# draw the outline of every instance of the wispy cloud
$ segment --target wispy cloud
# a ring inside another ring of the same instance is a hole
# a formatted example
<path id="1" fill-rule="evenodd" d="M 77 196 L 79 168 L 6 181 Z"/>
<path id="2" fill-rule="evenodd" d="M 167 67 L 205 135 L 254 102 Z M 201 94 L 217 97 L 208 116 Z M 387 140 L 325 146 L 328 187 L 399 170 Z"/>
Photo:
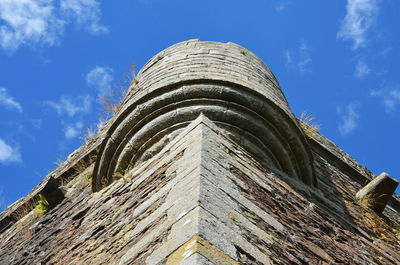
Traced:
<path id="1" fill-rule="evenodd" d="M 0 164 L 5 164 L 15 162 L 21 162 L 21 155 L 19 151 L 18 147 L 9 145 L 2 139 L 0 137 Z"/>
<path id="2" fill-rule="evenodd" d="M 276 4 L 275 5 L 275 10 L 279 13 L 283 12 L 289 4 L 289 2 L 280 0 L 278 0 Z"/>
<path id="3" fill-rule="evenodd" d="M 62 96 L 60 100 L 58 102 L 52 101 L 45 101 L 44 104 L 49 106 L 56 110 L 59 116 L 66 114 L 70 117 L 73 117 L 75 114 L 80 113 L 88 113 L 91 109 L 92 98 L 88 95 L 84 95 L 86 96 L 79 96 L 75 98 L 72 98 L 68 96 Z"/>
<path id="4" fill-rule="evenodd" d="M 337 34 L 337 38 L 347 41 L 353 41 L 352 49 L 355 50 L 365 45 L 367 38 L 367 33 L 370 28 L 375 24 L 377 15 L 379 10 L 378 4 L 378 0 L 347 0 L 346 10 L 346 14 L 344 18 L 341 22 L 340 28 Z"/>
<path id="5" fill-rule="evenodd" d="M 311 69 L 309 65 L 312 60 L 311 55 L 310 57 L 311 49 L 307 44 L 303 38 L 300 43 L 298 50 L 295 57 L 298 60 L 294 60 L 293 54 L 288 50 L 284 50 L 284 55 L 286 62 L 286 67 L 289 69 L 295 69 L 301 73 L 311 72 Z"/>
<path id="6" fill-rule="evenodd" d="M 384 57 L 388 55 L 393 49 L 392 47 L 387 47 L 385 48 L 378 53 L 380 56 Z"/>
<path id="7" fill-rule="evenodd" d="M 371 96 L 378 97 L 383 105 L 387 113 L 393 113 L 397 108 L 397 107 L 400 103 L 400 85 L 398 84 L 386 84 L 382 89 L 376 90 L 371 90 L 370 93 Z"/>
<path id="8" fill-rule="evenodd" d="M 86 75 L 86 79 L 87 85 L 96 89 L 98 93 L 99 97 L 105 95 L 107 91 L 108 91 L 112 84 L 113 78 L 113 71 L 111 68 L 107 67 L 102 67 L 98 66 L 93 69 Z"/>
<path id="9" fill-rule="evenodd" d="M 95 0 L 61 0 L 61 10 L 69 17 L 77 21 L 79 27 L 83 27 L 89 32 L 93 34 L 99 34 L 108 32 L 108 28 L 100 24 L 100 17 L 101 13 L 100 4 Z"/>
<path id="10" fill-rule="evenodd" d="M 312 60 L 310 56 L 310 52 L 311 50 L 304 40 L 302 40 L 299 47 L 299 57 L 298 68 L 301 73 L 307 72 L 311 71 L 311 70 L 308 65 Z"/>
<path id="11" fill-rule="evenodd" d="M 337 108 L 337 112 L 340 116 L 341 121 L 338 125 L 338 128 L 341 135 L 347 135 L 354 131 L 357 127 L 358 125 L 358 121 L 360 116 L 357 110 L 358 103 L 352 102 L 348 104 L 343 108 L 339 107 Z"/>
<path id="12" fill-rule="evenodd" d="M 21 104 L 13 99 L 14 98 L 7 94 L 7 89 L 5 88 L 0 87 L 0 105 L 2 105 L 8 109 L 14 109 L 18 111 L 18 112 L 22 112 L 23 110 Z"/>
<path id="13" fill-rule="evenodd" d="M 20 46 L 29 46 L 34 48 L 45 46 L 53 46 L 59 43 L 64 31 L 65 25 L 76 21 L 79 27 L 83 27 L 91 34 L 107 33 L 108 29 L 100 24 L 100 4 L 95 0 L 63 0 L 59 1 L 47 0 L 0 0 L 0 44 L 3 49 L 10 54 L 14 53 Z"/>
<path id="14" fill-rule="evenodd" d="M 42 119 L 32 119 L 30 120 L 32 125 L 36 128 L 40 129 L 42 125 Z"/>
<path id="15" fill-rule="evenodd" d="M 76 137 L 82 133 L 83 127 L 83 122 L 79 121 L 74 124 L 70 124 L 66 126 L 65 131 L 65 137 L 69 140 L 70 140 Z"/>
<path id="16" fill-rule="evenodd" d="M 355 67 L 355 72 L 354 74 L 356 78 L 360 79 L 364 79 L 371 71 L 371 70 L 367 64 L 364 59 L 359 59 Z"/>
<path id="17" fill-rule="evenodd" d="M 2 187 L 0 187 L 0 211 L 4 211 L 5 210 L 7 206 L 6 199 L 4 195 L 4 192 Z"/>
<path id="18" fill-rule="evenodd" d="M 292 64 L 293 60 L 292 62 L 292 56 L 289 50 L 285 50 L 284 52 L 284 56 L 286 61 L 286 65 L 288 66 Z"/>

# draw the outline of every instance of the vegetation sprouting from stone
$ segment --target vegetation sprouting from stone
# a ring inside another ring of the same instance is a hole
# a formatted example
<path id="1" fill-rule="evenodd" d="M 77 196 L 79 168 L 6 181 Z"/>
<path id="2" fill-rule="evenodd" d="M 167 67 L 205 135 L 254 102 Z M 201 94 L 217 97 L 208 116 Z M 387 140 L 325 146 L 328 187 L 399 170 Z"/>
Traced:
<path id="1" fill-rule="evenodd" d="M 120 110 L 122 101 L 131 85 L 136 83 L 135 74 L 135 65 L 136 64 L 132 63 L 128 71 L 124 73 L 122 77 L 110 87 L 109 91 L 100 97 L 97 101 L 101 106 L 101 111 L 102 115 L 99 121 L 102 123 L 115 115 Z"/>
<path id="2" fill-rule="evenodd" d="M 95 138 L 95 136 L 98 130 L 103 126 L 104 126 L 104 123 L 101 119 L 99 123 L 97 127 L 97 129 L 95 125 L 92 125 L 87 128 L 83 131 L 83 135 L 80 137 L 83 142 L 87 142 Z"/>
<path id="3" fill-rule="evenodd" d="M 96 102 L 100 104 L 100 116 L 98 124 L 90 126 L 83 131 L 81 138 L 84 142 L 88 142 L 96 137 L 97 132 L 101 130 L 109 119 L 116 115 L 120 111 L 122 102 L 126 94 L 131 86 L 137 83 L 135 71 L 136 71 L 135 64 L 133 63 L 129 66 L 129 70 L 124 73 L 121 78 L 112 85 L 106 93 L 98 98 Z"/>
<path id="4" fill-rule="evenodd" d="M 119 172 L 115 172 L 117 173 L 114 173 L 113 177 L 117 179 L 122 179 L 125 181 L 123 182 L 127 182 L 129 181 L 124 175 Z"/>
<path id="5" fill-rule="evenodd" d="M 53 163 L 58 167 L 62 166 L 63 165 L 65 161 L 63 159 L 59 158 L 58 158 L 56 162 Z"/>
<path id="6" fill-rule="evenodd" d="M 92 177 L 92 172 L 90 172 L 84 176 L 85 183 L 88 185 L 91 185 Z"/>
<path id="7" fill-rule="evenodd" d="M 308 115 L 306 111 L 304 111 L 301 113 L 300 120 L 300 124 L 302 127 L 305 133 L 309 135 L 312 135 L 320 130 L 320 125 L 314 121 L 316 119 L 313 115 L 309 114 Z"/>
<path id="8" fill-rule="evenodd" d="M 39 194 L 39 199 L 38 203 L 33 210 L 35 212 L 40 216 L 42 216 L 49 211 L 50 207 L 50 206 L 45 197 L 41 194 Z"/>

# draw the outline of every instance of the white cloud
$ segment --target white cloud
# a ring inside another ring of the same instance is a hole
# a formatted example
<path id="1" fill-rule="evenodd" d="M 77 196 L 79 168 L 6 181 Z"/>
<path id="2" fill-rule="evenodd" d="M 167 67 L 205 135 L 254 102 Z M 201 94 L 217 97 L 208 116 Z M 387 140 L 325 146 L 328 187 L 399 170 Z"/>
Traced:
<path id="1" fill-rule="evenodd" d="M 87 113 L 90 111 L 91 107 L 92 100 L 90 96 L 88 95 L 84 95 L 86 96 L 79 96 L 74 99 L 68 96 L 62 96 L 59 102 L 51 101 L 49 101 L 43 102 L 47 105 L 51 107 L 57 111 L 58 115 L 62 116 L 61 115 L 66 114 L 70 117 L 73 117 L 75 114 L 80 113 Z"/>
<path id="2" fill-rule="evenodd" d="M 289 2 L 279 0 L 275 5 L 275 10 L 279 13 L 280 13 L 288 6 Z"/>
<path id="3" fill-rule="evenodd" d="M 340 28 L 337 34 L 337 38 L 339 39 L 352 41 L 353 43 L 352 49 L 355 50 L 365 45 L 367 32 L 375 23 L 376 17 L 379 9 L 377 0 L 347 0 L 346 10 L 346 14 L 344 18 L 341 22 Z"/>
<path id="4" fill-rule="evenodd" d="M 0 163 L 3 164 L 13 162 L 21 162 L 21 155 L 17 147 L 13 147 L 9 145 L 3 140 L 0 137 Z"/>
<path id="5" fill-rule="evenodd" d="M 3 189 L 4 188 L 0 187 L 0 211 L 4 211 L 5 210 L 7 206 L 6 201 L 6 199 L 4 195 Z"/>
<path id="6" fill-rule="evenodd" d="M 291 52 L 287 50 L 285 51 L 284 52 L 284 56 L 286 60 L 286 67 L 290 69 L 295 69 L 301 73 L 311 72 L 311 67 L 310 69 L 309 64 L 312 60 L 312 59 L 310 55 L 311 49 L 304 40 L 301 40 L 300 45 L 298 48 L 297 59 L 298 60 L 294 60 Z"/>
<path id="7" fill-rule="evenodd" d="M 400 103 L 400 85 L 396 84 L 398 85 L 388 84 L 390 85 L 387 85 L 383 88 L 379 90 L 371 90 L 369 95 L 374 96 L 380 98 L 383 105 L 387 113 L 391 113 L 395 111 L 397 107 Z"/>
<path id="8" fill-rule="evenodd" d="M 75 21 L 79 27 L 84 27 L 90 34 L 99 34 L 108 32 L 108 29 L 100 24 L 100 4 L 95 0 L 63 0 L 59 1 L 47 0 L 0 0 L 0 46 L 7 52 L 11 54 L 17 50 L 20 46 L 30 46 L 34 48 L 44 46 L 52 46 L 58 44 L 63 34 L 65 25 Z"/>
<path id="9" fill-rule="evenodd" d="M 286 50 L 284 53 L 284 54 L 286 61 L 286 65 L 288 65 L 292 64 L 292 57 L 290 51 Z"/>
<path id="10" fill-rule="evenodd" d="M 302 40 L 299 47 L 299 57 L 298 68 L 301 73 L 307 72 L 311 71 L 308 65 L 312 60 L 309 54 L 311 50 L 304 40 Z"/>
<path id="11" fill-rule="evenodd" d="M 359 79 L 364 79 L 371 71 L 371 70 L 367 64 L 366 64 L 365 60 L 361 59 L 359 59 L 355 67 L 355 76 Z"/>
<path id="12" fill-rule="evenodd" d="M 112 84 L 113 78 L 112 73 L 113 75 L 113 71 L 111 68 L 107 67 L 102 67 L 98 66 L 93 69 L 86 75 L 86 79 L 87 85 L 94 88 L 98 91 L 98 95 L 101 96 L 105 95 L 110 88 Z"/>
<path id="13" fill-rule="evenodd" d="M 337 112 L 341 115 L 341 121 L 339 125 L 338 126 L 339 131 L 343 136 L 348 134 L 355 130 L 356 129 L 358 125 L 357 123 L 360 116 L 356 109 L 357 109 L 357 104 L 353 102 L 347 104 L 344 109 L 340 108 L 337 108 Z"/>
<path id="14" fill-rule="evenodd" d="M 4 88 L 0 87 L 0 104 L 9 109 L 14 109 L 20 112 L 23 112 L 21 104 L 13 99 L 13 97 L 9 96 L 7 93 L 7 92 L 6 88 Z"/>
<path id="15" fill-rule="evenodd" d="M 387 56 L 393 49 L 392 47 L 388 47 L 379 52 L 379 55 L 383 57 Z"/>
<path id="16" fill-rule="evenodd" d="M 65 128 L 65 137 L 69 140 L 73 139 L 74 138 L 82 133 L 83 125 L 83 123 L 81 122 L 76 122 L 75 124 L 69 125 Z"/>
<path id="17" fill-rule="evenodd" d="M 68 16 L 77 20 L 78 26 L 83 27 L 90 33 L 95 34 L 107 33 L 108 29 L 104 26 L 100 24 L 100 17 L 101 13 L 100 4 L 95 0 L 61 0 L 61 10 Z"/>
<path id="18" fill-rule="evenodd" d="M 63 34 L 64 21 L 56 17 L 54 13 L 54 6 L 52 0 L 0 0 L 0 19 L 6 23 L 0 26 L 0 41 L 2 48 L 11 53 L 18 49 L 22 45 L 33 45 L 35 44 L 51 46 L 57 43 L 59 37 Z"/>

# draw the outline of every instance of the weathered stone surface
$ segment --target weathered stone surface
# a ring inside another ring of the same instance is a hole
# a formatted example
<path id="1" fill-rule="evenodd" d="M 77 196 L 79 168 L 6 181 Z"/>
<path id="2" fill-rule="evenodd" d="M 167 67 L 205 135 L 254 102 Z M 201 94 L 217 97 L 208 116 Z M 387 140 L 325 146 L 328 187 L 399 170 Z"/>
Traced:
<path id="1" fill-rule="evenodd" d="M 400 262 L 399 231 L 400 226 L 397 212 L 389 208 L 384 211 L 386 220 L 353 201 L 354 191 L 361 187 L 351 176 L 345 175 L 315 152 L 317 175 L 322 184 L 318 190 L 311 189 L 308 195 L 288 184 L 282 176 L 264 170 L 249 153 L 234 142 L 219 128 L 202 116 L 186 128 L 171 142 L 153 158 L 125 175 L 128 181 L 120 180 L 97 193 L 92 193 L 85 176 L 92 168 L 78 176 L 66 185 L 66 199 L 43 217 L 36 217 L 32 211 L 0 236 L 0 264 L 53 264 L 166 264 L 169 258 L 177 264 L 225 264 L 215 261 L 225 257 L 226 264 L 235 264 L 302 263 L 395 264 Z M 203 240 L 190 255 L 186 251 L 183 259 L 178 258 L 181 248 L 197 236 Z"/>
<path id="2" fill-rule="evenodd" d="M 386 173 L 384 172 L 375 178 L 359 191 L 358 191 L 355 198 L 365 203 L 372 208 L 378 212 L 382 212 L 391 198 L 397 187 L 399 183 L 398 180 L 392 178 Z"/>
<path id="3" fill-rule="evenodd" d="M 98 192 L 92 192 L 90 178 L 94 170 L 94 155 L 102 153 L 103 162 L 114 156 L 103 152 L 108 141 L 121 141 L 114 151 L 122 147 L 130 127 L 121 125 L 144 114 L 146 107 L 145 103 L 134 116 L 115 116 L 92 142 L 82 147 L 29 194 L 0 215 L 2 230 L 0 234 L 0 264 L 244 264 L 400 264 L 400 210 L 396 194 L 380 215 L 358 201 L 355 195 L 374 175 L 320 134 L 316 133 L 306 137 L 311 147 L 318 188 L 273 167 L 263 161 L 252 136 L 226 126 L 217 120 L 209 119 L 203 115 L 192 117 L 156 140 L 159 145 L 150 145 L 140 156 L 146 158 Z M 34 205 L 35 196 L 47 186 L 62 190 L 63 199 L 42 217 L 37 216 L 26 204 Z M 198 46 L 198 54 L 189 54 L 188 58 L 197 58 L 200 65 L 208 63 L 200 61 L 205 53 L 231 62 L 229 47 L 226 56 L 215 48 L 208 50 L 192 41 L 190 45 Z M 168 67 L 161 59 L 153 58 L 146 72 L 159 63 L 168 69 L 177 57 L 183 59 L 187 57 L 177 52 L 171 58 Z M 142 92 L 137 90 L 137 94 L 131 93 L 124 101 L 125 110 L 137 108 L 128 103 Z M 171 97 L 178 101 L 181 94 L 171 88 Z M 201 93 L 194 89 L 185 90 L 185 83 L 180 89 L 186 93 Z M 60 183 L 54 186 L 48 181 L 52 177 Z M 211 88 L 220 86 L 223 92 L 226 86 L 212 83 Z M 156 98 L 154 104 L 161 107 L 164 103 Z M 162 81 L 166 83 L 174 80 L 171 76 Z M 150 80 L 149 87 L 158 85 Z M 191 72 L 181 75 L 193 77 Z"/>
<path id="4" fill-rule="evenodd" d="M 185 264 L 209 264 L 232 265 L 239 265 L 239 263 L 231 258 L 223 252 L 218 249 L 199 236 L 195 236 L 180 247 L 173 253 L 169 256 L 166 262 L 166 265 Z"/>
<path id="5" fill-rule="evenodd" d="M 174 45 L 161 52 L 150 60 L 137 75 L 137 81 L 127 94 L 122 110 L 115 119 L 107 132 L 108 136 L 103 140 L 95 166 L 93 178 L 93 190 L 97 191 L 111 183 L 115 173 L 122 174 L 128 169 L 136 166 L 150 158 L 175 137 L 178 133 L 201 113 L 232 134 L 237 141 L 257 158 L 263 166 L 281 171 L 310 185 L 317 185 L 311 151 L 302 131 L 287 102 L 274 76 L 267 66 L 256 56 L 244 48 L 232 43 L 204 42 L 197 40 L 191 40 Z"/>

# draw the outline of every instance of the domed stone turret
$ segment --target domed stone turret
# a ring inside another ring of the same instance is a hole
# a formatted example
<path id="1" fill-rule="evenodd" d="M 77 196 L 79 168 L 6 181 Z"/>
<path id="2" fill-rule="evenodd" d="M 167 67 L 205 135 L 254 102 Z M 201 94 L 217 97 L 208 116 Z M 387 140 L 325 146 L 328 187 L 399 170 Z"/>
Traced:
<path id="1" fill-rule="evenodd" d="M 0 216 L 0 264 L 146 264 L 150 265 L 217 264 L 333 264 L 400 264 L 399 228 L 400 198 L 394 192 L 399 182 L 385 173 L 376 176 L 319 133 L 305 135 L 291 111 L 276 80 L 266 65 L 252 53 L 237 45 L 192 40 L 177 44 L 159 53 L 144 66 L 123 101 L 119 112 L 92 138 L 76 150 L 25 197 L 10 205 Z M 318 189 L 314 188 L 318 180 Z"/>
<path id="2" fill-rule="evenodd" d="M 310 185 L 316 185 L 316 181 L 312 155 L 306 139 L 282 92 L 276 79 L 270 70 L 257 56 L 240 46 L 232 43 L 205 42 L 197 40 L 191 40 L 176 44 L 162 51 L 151 59 L 138 73 L 135 85 L 131 87 L 123 101 L 122 109 L 113 120 L 106 137 L 102 142 L 94 170 L 92 187 L 94 192 L 111 183 L 116 173 L 124 174 L 127 169 L 131 169 L 145 161 L 157 153 L 192 121 L 202 113 L 211 120 L 232 139 L 255 157 L 264 167 L 300 180 Z"/>

